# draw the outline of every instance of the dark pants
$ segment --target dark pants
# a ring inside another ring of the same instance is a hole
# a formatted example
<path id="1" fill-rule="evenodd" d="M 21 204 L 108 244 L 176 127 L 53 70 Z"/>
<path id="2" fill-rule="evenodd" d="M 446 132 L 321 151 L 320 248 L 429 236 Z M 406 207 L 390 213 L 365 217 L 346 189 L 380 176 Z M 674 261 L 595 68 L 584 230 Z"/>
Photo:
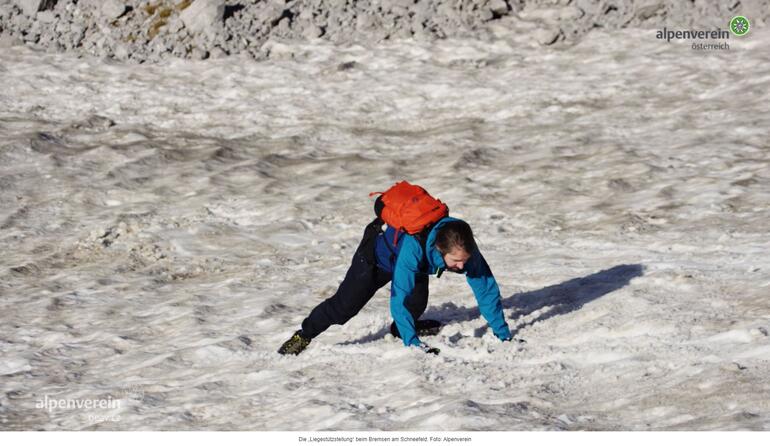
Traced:
<path id="1" fill-rule="evenodd" d="M 333 296 L 327 299 L 314 308 L 302 324 L 303 336 L 313 338 L 317 336 L 333 324 L 341 325 L 345 323 L 358 313 L 381 287 L 391 281 L 392 274 L 379 268 L 376 261 L 375 252 L 375 242 L 382 224 L 381 220 L 376 219 L 365 228 L 363 238 L 353 257 L 351 265 L 337 291 Z M 423 313 L 427 307 L 428 295 L 428 274 L 419 274 L 415 279 L 415 287 L 412 293 L 406 298 L 405 305 L 416 322 Z"/>

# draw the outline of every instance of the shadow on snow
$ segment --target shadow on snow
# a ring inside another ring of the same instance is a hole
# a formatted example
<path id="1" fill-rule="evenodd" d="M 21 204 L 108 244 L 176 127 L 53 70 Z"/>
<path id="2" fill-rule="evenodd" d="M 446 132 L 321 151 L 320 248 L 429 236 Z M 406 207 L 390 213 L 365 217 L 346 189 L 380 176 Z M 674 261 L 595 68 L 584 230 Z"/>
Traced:
<path id="1" fill-rule="evenodd" d="M 507 321 L 514 321 L 543 309 L 548 309 L 532 320 L 510 327 L 514 336 L 523 329 L 541 321 L 578 310 L 588 303 L 628 285 L 633 278 L 643 276 L 644 266 L 639 264 L 623 264 L 587 276 L 573 279 L 534 291 L 518 293 L 503 299 L 502 304 Z M 435 319 L 444 323 L 472 321 L 481 317 L 478 308 L 459 307 L 450 302 L 437 307 L 431 307 L 424 313 L 423 318 Z M 389 332 L 389 325 L 375 333 L 371 333 L 358 339 L 338 344 L 339 345 L 361 344 L 383 339 Z M 474 337 L 481 337 L 488 330 L 487 324 L 475 330 Z"/>

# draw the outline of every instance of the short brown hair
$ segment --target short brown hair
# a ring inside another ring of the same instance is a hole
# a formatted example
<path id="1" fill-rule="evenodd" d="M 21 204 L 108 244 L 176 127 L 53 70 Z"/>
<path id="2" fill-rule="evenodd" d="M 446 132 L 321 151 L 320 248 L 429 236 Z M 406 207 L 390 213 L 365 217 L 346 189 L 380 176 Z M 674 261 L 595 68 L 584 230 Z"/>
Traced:
<path id="1" fill-rule="evenodd" d="M 435 245 L 438 251 L 444 256 L 455 248 L 460 248 L 469 254 L 473 254 L 477 248 L 471 228 L 466 222 L 459 220 L 455 220 L 444 224 L 437 231 Z"/>

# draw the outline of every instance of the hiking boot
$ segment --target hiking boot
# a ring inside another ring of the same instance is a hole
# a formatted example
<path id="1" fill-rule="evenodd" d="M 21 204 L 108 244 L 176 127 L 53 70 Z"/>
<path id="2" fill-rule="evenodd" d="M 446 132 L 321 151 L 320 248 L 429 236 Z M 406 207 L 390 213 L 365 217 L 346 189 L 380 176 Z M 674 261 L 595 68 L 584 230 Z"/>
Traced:
<path id="1" fill-rule="evenodd" d="M 437 335 L 443 325 L 440 321 L 428 319 L 416 321 L 415 326 L 418 337 L 428 336 L 432 336 Z M 396 326 L 395 322 L 393 322 L 390 327 L 390 332 L 394 337 L 401 338 L 400 334 Z"/>
<path id="2" fill-rule="evenodd" d="M 292 337 L 283 344 L 278 351 L 279 354 L 284 355 L 290 354 L 293 355 L 297 355 L 307 348 L 307 347 L 311 341 L 311 338 L 307 338 L 302 335 L 302 331 L 298 329 L 292 336 Z"/>

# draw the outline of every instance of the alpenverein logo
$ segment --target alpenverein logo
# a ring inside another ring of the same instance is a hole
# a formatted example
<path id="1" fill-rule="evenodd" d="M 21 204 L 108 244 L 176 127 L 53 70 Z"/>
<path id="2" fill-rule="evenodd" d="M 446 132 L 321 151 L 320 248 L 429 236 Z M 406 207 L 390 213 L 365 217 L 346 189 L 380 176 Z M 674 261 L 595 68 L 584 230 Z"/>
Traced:
<path id="1" fill-rule="evenodd" d="M 750 29 L 750 22 L 746 17 L 742 16 L 737 16 L 732 18 L 730 22 L 730 31 L 737 36 L 742 36 L 748 33 Z"/>

